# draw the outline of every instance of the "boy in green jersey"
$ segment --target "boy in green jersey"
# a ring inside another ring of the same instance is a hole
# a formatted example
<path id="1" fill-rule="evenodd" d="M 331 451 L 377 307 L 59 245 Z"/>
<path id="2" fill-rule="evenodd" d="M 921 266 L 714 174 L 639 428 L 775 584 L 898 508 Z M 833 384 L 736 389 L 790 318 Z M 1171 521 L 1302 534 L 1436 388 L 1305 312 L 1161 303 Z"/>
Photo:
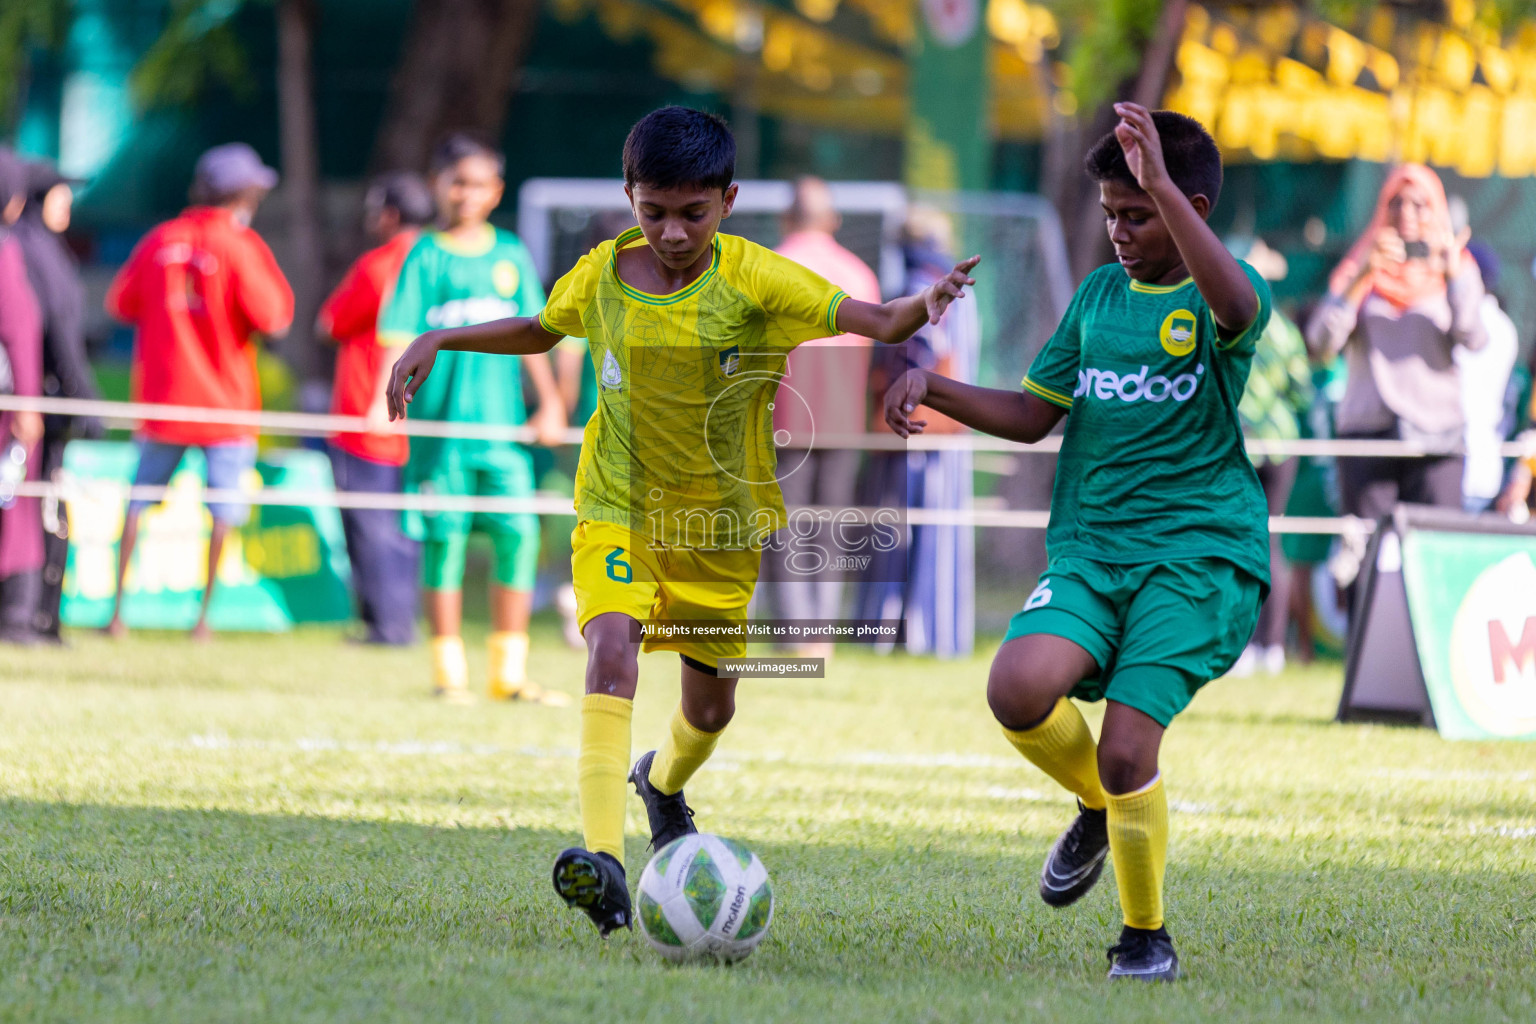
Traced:
<path id="1" fill-rule="evenodd" d="M 900 436 L 922 431 L 920 404 L 989 434 L 1024 442 L 1038 442 L 1068 413 L 1047 531 L 1048 568 L 1014 620 L 990 670 L 988 702 L 1013 747 L 1079 798 L 1079 815 L 1048 853 L 1039 888 L 1046 904 L 1065 907 L 1085 894 L 1097 880 L 1107 855 L 1113 861 L 1125 926 L 1110 954 L 1110 977 L 1173 981 L 1179 965 L 1163 921 L 1162 889 L 1169 816 L 1157 757 L 1164 730 L 1200 687 L 1232 666 L 1252 632 L 1269 579 L 1266 501 L 1245 450 L 1237 411 L 1256 343 L 1270 317 L 1270 291 L 1256 271 L 1232 257 L 1204 221 L 1218 197 L 1223 169 L 1216 144 L 1197 122 L 1178 114 L 1117 103 L 1120 123 L 1087 154 L 1086 170 L 1097 183 L 1118 263 L 1099 268 L 1080 285 L 1059 327 L 1033 362 L 1018 393 L 973 387 L 917 370 L 908 373 L 886 393 L 885 417 Z M 1070 698 L 1108 702 L 1098 744 Z"/>
<path id="2" fill-rule="evenodd" d="M 535 314 L 545 301 L 532 260 L 519 238 L 487 223 L 503 194 L 503 158 L 497 151 L 465 134 L 449 136 L 432 154 L 431 171 L 441 230 L 424 234 L 409 253 L 379 318 L 379 342 L 401 347 L 427 331 Z M 410 530 L 423 540 L 423 570 L 427 614 L 433 635 L 434 676 L 437 695 L 456 702 L 470 701 L 467 660 L 461 633 L 462 589 L 468 534 L 475 525 L 491 535 L 493 548 L 488 693 L 493 698 L 568 703 L 564 694 L 544 690 L 527 679 L 528 626 L 539 546 L 538 519 L 531 513 L 449 511 L 408 516 Z M 526 421 L 521 370 L 526 369 L 540 399 L 534 426 L 542 443 L 559 444 L 565 425 L 563 405 L 547 355 L 539 352 L 514 361 L 465 352 L 448 355 L 432 379 L 416 395 L 417 412 L 423 419 L 470 424 L 521 425 Z M 527 449 L 513 442 L 414 436 L 403 480 L 407 492 L 436 495 L 529 498 L 534 494 L 533 466 Z"/>
<path id="3" fill-rule="evenodd" d="M 718 229 L 736 201 L 734 138 L 721 120 L 700 111 L 668 106 L 646 116 L 632 129 L 624 148 L 625 191 L 638 225 L 597 246 L 556 283 L 538 315 L 421 335 L 395 364 L 387 394 L 392 418 L 436 384 L 442 360 L 469 352 L 516 354 L 550 351 L 566 335 L 588 338 L 599 385 L 598 408 L 588 423 L 575 485 L 578 522 L 572 538 L 578 621 L 589 652 L 576 774 L 585 845 L 564 850 L 553 865 L 554 888 L 568 904 L 585 912 L 603 935 L 632 923 L 632 907 L 623 866 L 626 777 L 645 803 L 655 849 L 696 830 L 682 788 L 710 756 L 735 711 L 736 680 L 724 660 L 745 654 L 745 623 L 766 537 L 785 521 L 774 450 L 772 408 L 787 353 L 803 342 L 843 332 L 896 344 L 939 318 L 968 284 L 978 257 L 966 260 L 918 294 L 879 305 L 852 299 L 840 288 L 781 255 Z M 681 699 L 662 744 L 630 764 L 630 728 L 641 646 L 681 655 Z M 705 621 L 709 634 L 638 637 L 644 621 Z M 742 920 L 757 921 L 753 902 Z M 641 914 L 661 912 L 642 901 Z"/>

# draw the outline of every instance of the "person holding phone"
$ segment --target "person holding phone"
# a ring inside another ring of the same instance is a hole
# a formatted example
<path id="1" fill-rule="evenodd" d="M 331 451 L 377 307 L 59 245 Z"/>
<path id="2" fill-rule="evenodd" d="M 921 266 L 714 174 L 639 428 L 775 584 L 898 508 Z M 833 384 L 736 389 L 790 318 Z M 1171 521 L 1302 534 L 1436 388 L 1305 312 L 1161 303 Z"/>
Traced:
<path id="1" fill-rule="evenodd" d="M 1344 350 L 1349 378 L 1336 418 L 1339 438 L 1398 439 L 1419 442 L 1434 455 L 1410 458 L 1352 458 L 1340 460 L 1340 490 L 1345 513 L 1374 519 L 1390 512 L 1400 500 L 1460 509 L 1462 500 L 1464 414 L 1458 370 L 1452 351 L 1459 345 L 1475 350 L 1487 344 L 1480 310 L 1485 290 L 1477 266 L 1466 250 L 1467 234 L 1454 232 L 1443 185 L 1436 173 L 1422 164 L 1405 164 L 1394 169 L 1383 184 L 1371 222 L 1330 277 L 1329 292 L 1308 324 L 1307 343 L 1314 355 L 1326 359 Z"/>

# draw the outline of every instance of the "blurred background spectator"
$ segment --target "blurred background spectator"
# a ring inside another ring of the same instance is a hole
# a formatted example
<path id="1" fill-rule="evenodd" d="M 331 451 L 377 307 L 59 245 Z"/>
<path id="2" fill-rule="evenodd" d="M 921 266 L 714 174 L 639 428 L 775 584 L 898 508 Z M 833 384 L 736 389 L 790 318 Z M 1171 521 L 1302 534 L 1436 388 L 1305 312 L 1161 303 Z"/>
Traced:
<path id="1" fill-rule="evenodd" d="M 1343 622 L 1342 595 L 1326 568 L 1336 537 L 1329 533 L 1285 533 L 1280 538 L 1281 551 L 1289 573 L 1289 618 L 1295 629 L 1294 653 L 1303 661 L 1311 661 L 1324 647 L 1334 654 L 1341 653 L 1342 634 L 1334 635 L 1329 623 Z M 1333 517 L 1339 515 L 1337 460 L 1331 456 L 1311 455 L 1299 457 L 1296 477 L 1283 514 L 1298 517 Z M 1298 421 L 1300 438 L 1325 440 L 1335 438 L 1335 412 L 1344 390 L 1346 370 L 1342 355 L 1310 363 L 1311 402 Z M 1305 306 L 1297 312 L 1296 322 L 1308 323 L 1313 310 Z M 1313 595 L 1320 589 L 1326 604 L 1321 607 Z"/>
<path id="2" fill-rule="evenodd" d="M 847 335 L 803 343 L 791 353 L 772 409 L 778 456 L 778 475 L 786 506 L 844 507 L 854 504 L 860 456 L 858 449 L 820 446 L 818 439 L 834 435 L 856 435 L 864 431 L 867 410 L 859 392 L 869 378 L 871 339 Z M 776 251 L 816 272 L 859 301 L 880 302 L 879 281 L 866 263 L 835 240 L 842 222 L 827 184 L 819 178 L 803 177 L 795 182 L 793 199 L 782 220 L 784 236 Z M 778 545 L 764 550 L 762 576 L 765 604 L 777 618 L 826 621 L 840 618 L 844 572 L 830 564 L 813 573 L 799 573 L 791 566 L 789 545 Z M 796 536 L 835 557 L 838 553 L 829 524 L 802 514 Z M 825 657 L 833 653 L 832 643 L 794 646 L 799 655 Z"/>
<path id="3" fill-rule="evenodd" d="M 860 589 L 859 619 L 905 619 L 907 651 L 949 657 L 970 653 L 975 643 L 975 593 L 974 528 L 968 525 L 928 524 L 908 527 L 905 544 L 888 553 L 876 552 L 872 570 Z M 972 452 L 958 449 L 871 455 L 868 466 L 865 505 L 890 508 L 970 511 L 973 504 Z M 963 382 L 975 382 L 980 336 L 976 302 L 952 304 L 936 326 L 926 326 L 904 344 L 877 349 L 870 393 L 878 400 L 901 372 L 918 366 Z M 941 212 L 917 205 L 909 213 L 904 232 L 905 294 L 916 294 L 949 271 L 955 250 L 952 223 Z M 925 407 L 919 414 L 928 421 L 924 436 L 954 435 L 965 428 Z M 871 429 L 887 431 L 879 401 L 872 402 Z"/>
<path id="4" fill-rule="evenodd" d="M 488 222 L 504 195 L 504 154 L 467 132 L 449 135 L 432 153 L 431 178 L 439 229 L 421 236 L 408 254 L 379 318 L 379 337 L 392 347 L 406 345 L 426 330 L 471 325 L 512 316 L 531 316 L 544 306 L 545 296 L 528 250 L 517 236 Z M 529 512 L 473 512 L 443 508 L 408 516 L 409 529 L 421 540 L 426 612 L 431 627 L 434 693 L 450 702 L 469 703 L 468 662 L 463 635 L 463 584 L 471 529 L 487 532 L 492 542 L 491 631 L 487 639 L 488 694 L 492 699 L 560 703 L 570 698 L 528 679 L 529 626 L 540 539 L 538 518 Z M 550 360 L 543 352 L 513 359 L 473 352 L 444 352 L 411 404 L 412 417 L 453 423 L 535 427 L 543 444 L 558 443 L 567 422 Z M 411 446 L 404 482 L 411 493 L 508 499 L 534 497 L 534 468 L 526 447 L 513 442 L 466 438 L 416 437 Z M 531 418 L 525 411 L 522 380 L 525 370 L 536 389 L 539 405 Z"/>
<path id="5" fill-rule="evenodd" d="M 265 243 L 250 227 L 251 218 L 279 177 L 244 143 L 229 143 L 206 151 L 198 160 L 190 193 L 192 205 L 178 217 L 151 230 L 113 280 L 105 301 L 109 313 L 136 328 L 134 379 L 138 401 L 248 411 L 261 409 L 254 335 L 281 336 L 292 325 L 294 293 Z M 210 490 L 238 490 L 255 465 L 257 431 L 250 426 L 147 420 L 141 430 L 134 486 L 163 486 L 170 481 L 189 445 L 203 449 Z M 217 587 L 219 561 L 228 532 L 248 520 L 249 506 L 241 502 L 209 501 L 212 522 L 204 594 L 193 637 L 209 638 L 208 612 Z M 107 631 L 117 637 L 127 632 L 122 613 L 123 587 L 137 538 L 141 513 L 152 501 L 130 501 L 120 544 L 115 603 Z"/>
<path id="6" fill-rule="evenodd" d="M 1247 385 L 1238 410 L 1247 437 L 1269 441 L 1293 441 L 1301 437 L 1301 423 L 1314 401 L 1311 372 L 1304 340 L 1296 324 L 1277 308 L 1257 344 Z M 1272 675 L 1284 669 L 1290 608 L 1291 575 L 1282 553 L 1280 534 L 1270 535 L 1271 590 L 1263 605 L 1253 638 L 1233 668 L 1231 675 L 1249 675 L 1259 666 Z M 1298 473 L 1299 459 L 1291 455 L 1252 456 L 1272 517 L 1284 514 Z M 1287 276 L 1288 266 L 1284 256 L 1257 239 L 1243 258 L 1269 282 L 1281 281 Z"/>
<path id="7" fill-rule="evenodd" d="M 1495 503 L 1495 510 L 1522 524 L 1529 520 L 1531 507 L 1536 504 L 1536 490 L 1533 486 L 1533 477 L 1536 473 L 1536 453 L 1523 458 L 1507 460 L 1506 482 Z M 1510 390 L 1517 394 L 1515 406 L 1517 412 L 1512 427 L 1514 434 L 1536 430 L 1536 374 L 1536 352 L 1532 352 L 1529 362 L 1519 368 L 1512 378 Z"/>
<path id="8" fill-rule="evenodd" d="M 1459 376 L 1452 352 L 1457 345 L 1482 349 L 1487 337 L 1481 313 L 1484 290 L 1476 265 L 1453 230 L 1441 179 L 1424 165 L 1406 164 L 1393 169 L 1382 186 L 1371 222 L 1330 277 L 1328 291 L 1308 327 L 1308 343 L 1323 358 L 1343 350 L 1348 361 L 1348 383 L 1338 414 L 1337 433 L 1344 438 L 1398 439 L 1418 443 L 1439 454 L 1423 458 L 1350 458 L 1341 462 L 1340 475 L 1344 512 L 1373 519 L 1389 513 L 1398 500 L 1460 509 L 1462 496 L 1464 417 Z"/>
<path id="9" fill-rule="evenodd" d="M 1459 345 L 1452 351 L 1460 381 L 1465 422 L 1464 441 L 1463 508 L 1476 514 L 1491 508 L 1505 483 L 1505 460 L 1498 448 L 1506 438 L 1514 435 L 1513 420 L 1518 416 L 1518 384 L 1511 390 L 1519 350 L 1518 329 L 1503 309 L 1497 291 L 1500 281 L 1501 263 L 1491 247 L 1474 239 L 1467 244 L 1467 252 L 1473 257 L 1486 292 L 1478 309 L 1487 344 L 1478 349 Z"/>
<path id="10" fill-rule="evenodd" d="M 419 175 L 399 171 L 377 178 L 364 196 L 365 231 L 378 245 L 358 258 L 320 309 L 316 334 L 334 341 L 337 351 L 331 413 L 367 419 L 368 432 L 335 434 L 330 440 L 333 475 L 339 492 L 400 493 L 403 467 L 409 456 L 409 438 L 390 426 L 383 390 L 398 349 L 385 344 L 376 332 L 380 310 L 422 228 L 434 219 L 434 206 L 430 189 Z M 388 509 L 341 509 L 357 609 L 367 643 L 402 645 L 414 642 L 418 609 L 419 545 L 404 534 L 399 511 Z"/>
<path id="11" fill-rule="evenodd" d="M 6 595 L 0 620 L 0 641 L 27 644 L 37 640 L 31 613 L 35 606 L 37 576 L 45 562 L 40 499 L 15 497 L 14 488 L 21 480 L 36 481 L 41 477 L 38 450 L 44 431 L 43 418 L 36 412 L 0 412 L 0 592 Z M 8 364 L 11 392 L 19 396 L 39 396 L 42 385 L 42 316 L 26 270 L 25 259 L 14 229 L 26 202 L 26 172 L 24 164 L 10 149 L 0 147 L 0 342 Z"/>
<path id="12" fill-rule="evenodd" d="M 84 331 L 85 297 L 77 260 L 62 237 L 71 223 L 75 183 L 63 177 L 51 161 L 38 161 L 28 165 L 28 200 L 15 230 L 26 260 L 29 278 L 39 303 L 43 322 L 43 395 L 53 397 L 94 400 L 100 396 L 87 350 Z M 50 496 L 42 502 L 46 562 L 37 579 L 36 595 L 5 594 L 30 604 L 33 629 L 42 642 L 61 643 L 60 616 L 63 580 L 68 558 L 69 528 L 66 503 Z M 43 479 L 59 480 L 67 441 L 74 437 L 100 439 L 105 432 L 98 417 L 44 416 L 44 435 L 38 458 Z M 24 615 L 22 608 L 6 618 Z"/>

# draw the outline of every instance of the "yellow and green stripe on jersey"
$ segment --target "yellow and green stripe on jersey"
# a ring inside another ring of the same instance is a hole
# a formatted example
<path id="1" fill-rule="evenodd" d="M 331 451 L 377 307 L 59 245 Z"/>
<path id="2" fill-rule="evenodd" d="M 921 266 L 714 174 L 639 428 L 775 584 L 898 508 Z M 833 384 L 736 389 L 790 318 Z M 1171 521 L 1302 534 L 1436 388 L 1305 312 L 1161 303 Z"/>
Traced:
<path id="1" fill-rule="evenodd" d="M 1034 381 L 1027 375 L 1021 380 L 1021 385 L 1024 389 L 1057 406 L 1070 410 L 1073 402 L 1072 396 Z"/>
<path id="2" fill-rule="evenodd" d="M 549 332 L 588 339 L 599 388 L 597 411 L 588 422 L 576 482 L 576 509 L 580 520 L 616 523 L 659 543 L 688 547 L 755 547 L 782 522 L 784 507 L 777 482 L 772 410 L 785 370 L 787 353 L 801 342 L 836 335 L 837 313 L 847 293 L 806 268 L 744 238 L 717 234 L 709 268 L 687 287 L 665 296 L 636 289 L 618 277 L 618 252 L 645 243 L 638 226 L 595 248 L 554 285 L 539 322 Z M 850 400 L 862 401 L 861 381 L 850 381 Z"/>

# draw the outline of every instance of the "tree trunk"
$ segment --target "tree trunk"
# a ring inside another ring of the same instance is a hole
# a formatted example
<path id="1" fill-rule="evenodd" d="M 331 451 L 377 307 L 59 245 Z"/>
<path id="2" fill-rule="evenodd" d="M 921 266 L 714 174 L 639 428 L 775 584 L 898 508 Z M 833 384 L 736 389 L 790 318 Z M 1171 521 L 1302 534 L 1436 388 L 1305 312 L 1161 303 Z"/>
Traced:
<path id="1" fill-rule="evenodd" d="M 316 376 L 322 364 L 314 337 L 314 323 L 322 297 L 324 261 L 319 190 L 318 148 L 312 68 L 317 9 L 314 0 L 279 0 L 277 11 L 278 51 L 278 88 L 283 191 L 288 219 L 289 277 L 295 293 L 295 319 L 282 347 L 286 359 L 300 381 Z"/>
<path id="2" fill-rule="evenodd" d="M 470 129 L 494 142 L 501 139 L 512 92 L 520 73 L 539 16 L 540 0 L 417 0 L 406 47 L 392 80 L 386 118 L 377 136 L 371 162 L 374 170 L 424 170 L 431 148 L 445 132 Z"/>
<path id="3" fill-rule="evenodd" d="M 1118 120 L 1111 103 L 1129 100 L 1155 110 L 1167 88 L 1187 10 L 1187 0 L 1165 0 L 1154 37 L 1148 41 L 1137 75 L 1118 84 L 1113 100 L 1072 125 L 1053 124 L 1045 155 L 1047 192 L 1060 211 L 1067 235 L 1070 260 L 1074 277 L 1079 280 L 1112 258 L 1113 250 L 1104 227 L 1098 189 L 1082 172 L 1082 156 L 1099 137 L 1112 130 Z"/>

